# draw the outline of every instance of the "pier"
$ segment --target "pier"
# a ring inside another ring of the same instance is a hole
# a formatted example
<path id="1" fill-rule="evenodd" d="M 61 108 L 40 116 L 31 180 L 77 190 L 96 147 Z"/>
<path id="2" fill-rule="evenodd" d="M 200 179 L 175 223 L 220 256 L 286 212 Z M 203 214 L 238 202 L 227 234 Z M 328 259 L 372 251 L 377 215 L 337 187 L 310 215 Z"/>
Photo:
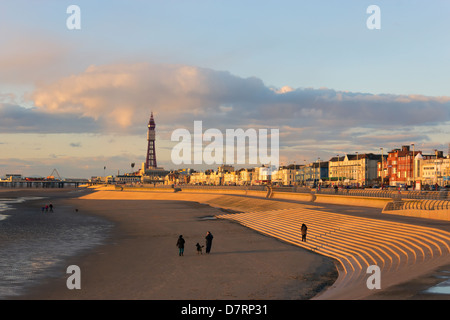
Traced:
<path id="1" fill-rule="evenodd" d="M 38 180 L 32 181 L 26 180 L 4 181 L 0 181 L 0 188 L 56 188 L 73 187 L 78 188 L 80 185 L 88 183 L 88 181 L 84 179 L 75 179 L 71 180 Z"/>

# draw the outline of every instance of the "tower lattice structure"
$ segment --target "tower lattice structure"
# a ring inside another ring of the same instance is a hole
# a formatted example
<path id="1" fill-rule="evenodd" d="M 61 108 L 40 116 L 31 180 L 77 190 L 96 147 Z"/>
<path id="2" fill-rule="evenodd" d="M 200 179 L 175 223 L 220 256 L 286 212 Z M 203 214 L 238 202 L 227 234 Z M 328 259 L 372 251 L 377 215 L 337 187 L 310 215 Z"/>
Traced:
<path id="1" fill-rule="evenodd" d="M 156 154 L 155 141 L 155 127 L 156 127 L 152 111 L 151 116 L 148 125 L 148 129 L 147 138 L 148 144 L 146 160 L 145 165 L 145 169 L 157 168 Z"/>

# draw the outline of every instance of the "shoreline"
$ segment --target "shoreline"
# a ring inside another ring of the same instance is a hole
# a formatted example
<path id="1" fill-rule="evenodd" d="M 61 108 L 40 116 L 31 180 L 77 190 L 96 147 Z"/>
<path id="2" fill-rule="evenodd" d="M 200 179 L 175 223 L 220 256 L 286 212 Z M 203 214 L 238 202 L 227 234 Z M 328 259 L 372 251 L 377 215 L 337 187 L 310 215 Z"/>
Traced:
<path id="1" fill-rule="evenodd" d="M 12 202 L 4 213 L 6 217 L 0 224 L 0 252 L 4 255 L 0 262 L 2 273 L 0 280 L 1 285 L 0 300 L 10 300 L 19 298 L 30 288 L 38 286 L 43 282 L 58 275 L 61 265 L 65 264 L 67 257 L 84 254 L 100 244 L 107 235 L 110 226 L 108 221 L 93 216 L 85 217 L 75 213 L 73 208 L 63 205 L 66 199 L 73 197 L 75 191 L 70 189 L 53 192 L 46 190 L 16 190 L 0 191 L 0 198 L 15 200 L 25 198 L 25 201 Z M 54 206 L 54 211 L 43 212 L 42 207 L 51 202 Z M 84 238 L 83 235 L 90 235 Z"/>
<path id="2" fill-rule="evenodd" d="M 104 218 L 113 223 L 114 227 L 105 243 L 85 253 L 68 258 L 66 264 L 80 266 L 82 290 L 69 290 L 66 286 L 67 275 L 62 267 L 53 278 L 48 278 L 40 285 L 13 299 L 18 300 L 69 300 L 73 299 L 94 300 L 129 299 L 142 300 L 300 300 L 311 299 L 336 280 L 337 270 L 333 260 L 258 233 L 236 223 L 219 219 L 203 219 L 232 210 L 214 208 L 208 205 L 186 201 L 138 200 L 97 200 L 74 198 L 61 199 L 64 204 L 79 208 L 79 213 Z M 194 248 L 195 243 L 204 241 L 204 233 L 210 230 L 214 236 L 213 247 L 210 255 L 197 255 Z M 175 245 L 178 234 L 183 234 L 187 242 L 184 257 L 179 257 Z"/>

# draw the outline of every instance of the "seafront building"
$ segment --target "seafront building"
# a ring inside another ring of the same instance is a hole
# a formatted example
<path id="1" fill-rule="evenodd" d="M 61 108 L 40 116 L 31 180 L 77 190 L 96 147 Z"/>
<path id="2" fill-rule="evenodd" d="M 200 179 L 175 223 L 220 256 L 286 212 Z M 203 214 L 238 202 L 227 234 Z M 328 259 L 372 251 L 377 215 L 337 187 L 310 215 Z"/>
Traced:
<path id="1" fill-rule="evenodd" d="M 21 181 L 23 178 L 21 174 L 6 174 L 5 176 L 5 180 L 3 181 L 10 182 Z"/>
<path id="2" fill-rule="evenodd" d="M 238 170 L 239 174 L 239 180 L 238 184 L 241 185 L 252 185 L 253 175 L 255 171 L 254 168 L 249 168 L 251 169 L 245 168 L 241 168 L 243 169 Z"/>
<path id="3" fill-rule="evenodd" d="M 450 157 L 448 156 L 444 158 L 440 153 L 433 157 L 425 159 L 419 154 L 416 158 L 417 176 L 417 180 L 419 180 L 421 185 L 425 186 L 428 185 L 434 185 L 445 186 L 450 184 Z M 441 155 L 441 157 L 438 156 Z"/>
<path id="4" fill-rule="evenodd" d="M 435 150 L 433 154 L 424 154 L 420 151 L 411 150 L 409 146 L 402 146 L 402 149 L 394 149 L 389 152 L 386 160 L 377 164 L 379 181 L 384 185 L 395 186 L 410 186 L 416 188 L 421 188 L 422 186 L 438 184 L 440 186 L 444 186 L 450 183 L 449 179 L 450 175 L 448 171 L 449 155 L 444 157 L 442 151 Z"/>
<path id="5" fill-rule="evenodd" d="M 377 178 L 377 163 L 381 161 L 382 155 L 372 154 L 374 153 L 356 154 L 348 154 L 344 156 L 339 156 L 334 157 L 329 160 L 329 180 L 332 184 L 360 186 L 367 186 L 375 183 Z"/>
<path id="6" fill-rule="evenodd" d="M 417 183 L 416 189 L 423 186 L 434 185 L 445 186 L 450 184 L 450 156 L 444 157 L 442 151 L 437 151 L 433 154 L 424 155 L 421 151 L 410 150 L 409 146 L 402 146 L 402 148 L 392 150 L 386 154 L 358 153 L 333 157 L 328 161 L 318 161 L 303 165 L 295 165 L 283 166 L 274 171 L 265 166 L 235 170 L 233 166 L 222 166 L 215 170 L 207 170 L 203 172 L 192 172 L 189 176 L 189 182 L 185 179 L 183 183 L 187 183 L 199 185 L 262 185 L 269 184 L 279 186 L 306 186 L 310 187 L 325 186 L 347 186 L 356 187 L 379 186 L 413 186 L 413 181 Z"/>
<path id="7" fill-rule="evenodd" d="M 320 161 L 320 158 L 319 161 L 300 166 L 296 169 L 295 178 L 295 185 L 301 185 L 305 186 L 314 187 L 318 185 L 328 184 L 329 180 L 329 161 Z"/>
<path id="8" fill-rule="evenodd" d="M 291 185 L 295 185 L 295 179 L 297 174 L 297 170 L 293 167 L 280 167 L 277 171 L 273 172 L 271 178 L 271 183 L 274 185 L 279 185 L 284 186 Z"/>

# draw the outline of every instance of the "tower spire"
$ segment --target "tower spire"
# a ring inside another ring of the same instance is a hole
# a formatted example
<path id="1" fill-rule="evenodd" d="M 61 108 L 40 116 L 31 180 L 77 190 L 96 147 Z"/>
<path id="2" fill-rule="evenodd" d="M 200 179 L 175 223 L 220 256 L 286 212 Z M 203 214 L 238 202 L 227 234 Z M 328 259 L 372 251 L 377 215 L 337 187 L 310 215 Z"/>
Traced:
<path id="1" fill-rule="evenodd" d="M 147 137 L 148 144 L 146 160 L 145 165 L 145 169 L 157 168 L 156 154 L 155 143 L 155 130 L 156 126 L 153 115 L 153 112 L 151 112 L 150 121 L 149 119 Z"/>

